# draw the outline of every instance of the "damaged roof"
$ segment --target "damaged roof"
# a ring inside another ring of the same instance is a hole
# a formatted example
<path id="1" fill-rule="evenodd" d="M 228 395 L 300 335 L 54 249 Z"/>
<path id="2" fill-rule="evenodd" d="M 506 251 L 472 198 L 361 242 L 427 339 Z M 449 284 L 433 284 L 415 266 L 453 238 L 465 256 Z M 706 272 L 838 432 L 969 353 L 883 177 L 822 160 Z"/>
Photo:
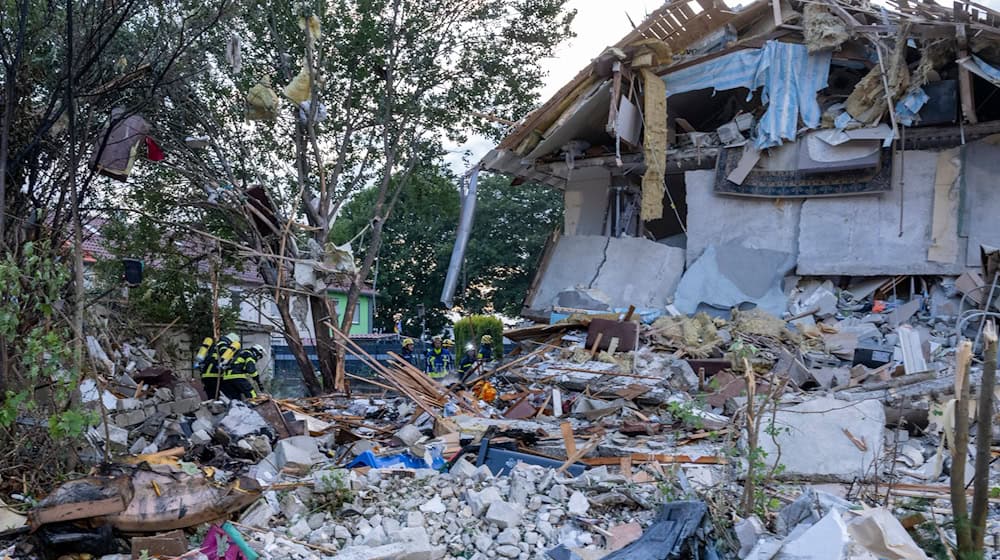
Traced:
<path id="1" fill-rule="evenodd" d="M 819 50 L 831 51 L 837 63 L 866 69 L 891 63 L 891 45 L 901 38 L 912 47 L 914 38 L 925 46 L 934 40 L 956 38 L 954 55 L 947 63 L 958 62 L 962 69 L 997 85 L 1000 79 L 974 52 L 994 63 L 1000 62 L 1000 13 L 976 2 L 957 3 L 954 9 L 930 3 L 892 0 L 885 7 L 830 0 L 805 4 L 805 16 L 788 2 L 759 0 L 741 8 L 729 8 L 719 0 L 685 0 L 667 2 L 611 47 L 607 48 L 539 108 L 524 117 L 480 163 L 484 169 L 514 176 L 520 181 L 533 181 L 562 188 L 577 158 L 589 160 L 580 166 L 617 167 L 625 173 L 644 168 L 641 142 L 615 141 L 617 100 L 633 100 L 641 121 L 642 110 L 636 75 L 647 70 L 661 77 L 746 49 L 762 49 L 768 41 L 808 45 L 811 54 Z M 700 108 L 712 103 L 703 96 L 687 98 L 675 94 L 670 103 L 681 111 L 670 109 L 671 124 L 690 107 Z M 977 123 L 971 101 L 963 99 L 963 115 L 969 124 Z M 896 102 L 908 91 L 905 84 L 891 91 Z M 677 132 L 694 132 L 682 117 Z M 874 93 L 884 100 L 886 92 L 880 88 Z M 833 22 L 834 29 L 822 28 L 823 23 Z M 698 153 L 699 161 L 714 152 Z M 881 114 L 873 107 L 876 121 Z"/>

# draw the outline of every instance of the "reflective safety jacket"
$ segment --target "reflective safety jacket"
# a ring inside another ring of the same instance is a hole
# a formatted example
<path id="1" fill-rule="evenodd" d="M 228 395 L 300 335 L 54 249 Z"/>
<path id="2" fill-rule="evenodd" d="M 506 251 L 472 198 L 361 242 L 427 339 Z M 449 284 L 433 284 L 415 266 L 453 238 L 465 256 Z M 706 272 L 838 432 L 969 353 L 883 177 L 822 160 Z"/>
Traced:
<path id="1" fill-rule="evenodd" d="M 224 373 L 223 380 L 240 379 L 245 379 L 256 380 L 258 375 L 256 360 L 252 351 L 244 350 L 238 353 L 231 364 Z"/>
<path id="2" fill-rule="evenodd" d="M 463 376 L 473 369 L 478 361 L 479 361 L 479 357 L 471 357 L 466 354 L 462 356 L 458 369 L 458 373 Z"/>
<path id="3" fill-rule="evenodd" d="M 482 344 L 479 349 L 479 358 L 485 362 L 489 362 L 493 361 L 493 349 L 492 345 L 486 344 Z"/>
<path id="4" fill-rule="evenodd" d="M 431 378 L 441 378 L 446 376 L 453 366 L 454 359 L 450 351 L 445 348 L 438 348 L 430 347 L 427 352 L 425 370 Z"/>

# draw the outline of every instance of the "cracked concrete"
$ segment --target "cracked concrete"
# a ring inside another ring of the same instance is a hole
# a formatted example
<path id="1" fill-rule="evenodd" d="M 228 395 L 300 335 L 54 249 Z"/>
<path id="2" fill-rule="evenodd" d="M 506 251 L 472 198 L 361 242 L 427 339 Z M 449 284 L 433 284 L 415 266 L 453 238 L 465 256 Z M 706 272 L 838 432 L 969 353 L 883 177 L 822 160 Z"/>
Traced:
<path id="1" fill-rule="evenodd" d="M 533 298 L 527 304 L 534 310 L 551 309 L 559 293 L 568 290 L 592 288 L 605 294 L 612 308 L 625 308 L 632 304 L 642 308 L 662 308 L 671 300 L 684 268 L 684 250 L 644 239 L 627 237 L 611 238 L 600 236 L 564 236 L 558 241 Z"/>

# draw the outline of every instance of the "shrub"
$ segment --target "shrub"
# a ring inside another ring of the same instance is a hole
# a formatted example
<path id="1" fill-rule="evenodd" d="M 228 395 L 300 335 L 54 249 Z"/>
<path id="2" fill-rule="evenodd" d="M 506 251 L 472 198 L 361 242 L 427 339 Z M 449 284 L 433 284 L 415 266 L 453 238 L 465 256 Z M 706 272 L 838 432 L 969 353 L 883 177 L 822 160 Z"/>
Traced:
<path id="1" fill-rule="evenodd" d="M 454 352 L 459 356 L 464 353 L 465 344 L 472 342 L 478 348 L 481 337 L 487 334 L 492 336 L 493 342 L 494 358 L 500 358 L 503 354 L 503 325 L 500 319 L 491 316 L 481 315 L 473 315 L 457 321 L 454 325 L 454 330 L 456 347 Z"/>

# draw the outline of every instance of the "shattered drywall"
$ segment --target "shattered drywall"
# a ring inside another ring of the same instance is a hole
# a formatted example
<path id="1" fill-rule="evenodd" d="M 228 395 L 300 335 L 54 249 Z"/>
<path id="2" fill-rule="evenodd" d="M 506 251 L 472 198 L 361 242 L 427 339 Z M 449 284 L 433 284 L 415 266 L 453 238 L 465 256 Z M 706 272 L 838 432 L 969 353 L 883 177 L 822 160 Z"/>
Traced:
<path id="1" fill-rule="evenodd" d="M 964 263 L 928 262 L 926 258 L 931 244 L 931 220 L 937 171 L 938 153 L 927 151 L 908 151 L 894 159 L 893 184 L 890 191 L 878 196 L 817 198 L 805 200 L 802 207 L 799 234 L 797 274 L 806 276 L 843 275 L 862 276 L 907 274 L 912 275 L 961 274 L 965 269 Z"/>
<path id="2" fill-rule="evenodd" d="M 528 305 L 535 310 L 550 309 L 561 292 L 578 288 L 595 289 L 607 295 L 609 304 L 613 309 L 633 305 L 639 308 L 663 308 L 673 295 L 684 268 L 684 250 L 640 238 L 625 237 L 619 238 L 596 236 L 564 236 L 558 240 L 540 279 L 534 296 Z"/>
<path id="3" fill-rule="evenodd" d="M 798 242 L 797 236 L 802 200 L 779 200 L 729 197 L 714 194 L 715 170 L 698 170 L 685 173 L 687 213 L 687 241 L 686 262 L 689 267 L 697 260 L 708 246 L 725 244 L 732 241 L 739 241 L 743 246 L 753 249 L 765 249 L 796 254 Z"/>

